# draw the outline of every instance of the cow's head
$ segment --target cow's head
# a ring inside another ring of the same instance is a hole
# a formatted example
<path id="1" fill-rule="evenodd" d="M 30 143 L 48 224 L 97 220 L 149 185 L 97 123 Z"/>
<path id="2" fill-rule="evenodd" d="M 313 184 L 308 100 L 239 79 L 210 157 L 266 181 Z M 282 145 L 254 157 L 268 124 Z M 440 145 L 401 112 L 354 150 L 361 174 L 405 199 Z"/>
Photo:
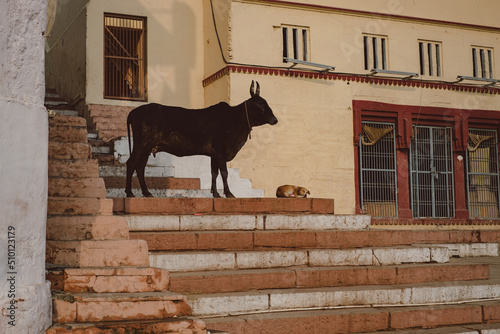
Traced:
<path id="1" fill-rule="evenodd" d="M 256 82 L 256 88 L 254 92 L 254 81 L 252 81 L 250 88 L 250 93 L 251 97 L 248 101 L 249 112 L 251 109 L 251 112 L 249 116 L 253 127 L 265 124 L 275 125 L 278 121 L 274 115 L 266 100 L 260 96 L 260 86 L 258 82 Z"/>

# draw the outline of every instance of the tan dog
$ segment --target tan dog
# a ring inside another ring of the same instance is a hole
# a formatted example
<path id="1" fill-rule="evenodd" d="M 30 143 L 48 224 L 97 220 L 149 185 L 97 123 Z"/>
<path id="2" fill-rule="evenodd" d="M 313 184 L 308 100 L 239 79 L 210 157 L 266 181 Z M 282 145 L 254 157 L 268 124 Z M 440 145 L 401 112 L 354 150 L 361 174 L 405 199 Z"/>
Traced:
<path id="1" fill-rule="evenodd" d="M 278 186 L 276 193 L 276 195 L 279 199 L 280 197 L 289 198 L 299 198 L 301 197 L 306 198 L 310 193 L 306 188 L 293 185 L 283 185 L 279 187 Z"/>

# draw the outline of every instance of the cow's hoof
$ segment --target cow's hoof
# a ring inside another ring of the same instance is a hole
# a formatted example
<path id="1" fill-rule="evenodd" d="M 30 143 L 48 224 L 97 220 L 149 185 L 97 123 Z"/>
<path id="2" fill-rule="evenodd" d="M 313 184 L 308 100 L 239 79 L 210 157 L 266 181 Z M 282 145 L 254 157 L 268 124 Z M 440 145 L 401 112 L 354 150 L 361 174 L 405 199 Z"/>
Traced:
<path id="1" fill-rule="evenodd" d="M 149 193 L 144 194 L 143 193 L 144 197 L 150 198 L 154 197 L 151 193 L 147 192 Z"/>
<path id="2" fill-rule="evenodd" d="M 230 191 L 229 193 L 225 193 L 226 198 L 235 198 L 235 197 Z"/>
<path id="3" fill-rule="evenodd" d="M 126 196 L 128 198 L 134 198 L 135 196 L 131 193 L 127 193 Z"/>
<path id="4" fill-rule="evenodd" d="M 213 198 L 221 198 L 221 197 L 218 192 L 213 192 L 212 196 L 213 194 Z"/>

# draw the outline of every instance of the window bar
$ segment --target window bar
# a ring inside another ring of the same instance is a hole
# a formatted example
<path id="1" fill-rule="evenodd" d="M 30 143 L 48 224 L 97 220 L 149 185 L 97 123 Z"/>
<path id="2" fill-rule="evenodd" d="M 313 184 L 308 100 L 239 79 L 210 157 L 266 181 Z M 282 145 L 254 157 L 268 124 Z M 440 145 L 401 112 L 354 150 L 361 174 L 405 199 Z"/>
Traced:
<path id="1" fill-rule="evenodd" d="M 493 65 L 492 56 L 492 52 L 491 50 L 487 50 L 488 56 L 489 73 L 489 78 L 492 79 L 493 79 Z"/>
<path id="2" fill-rule="evenodd" d="M 433 61 L 432 59 L 433 55 L 432 48 L 432 44 L 430 43 L 427 44 L 428 49 L 428 53 L 429 71 L 429 76 L 432 76 L 433 74 Z"/>
<path id="3" fill-rule="evenodd" d="M 299 55 L 298 36 L 298 32 L 296 28 L 294 28 L 292 29 L 293 45 L 293 49 L 294 59 L 299 59 Z"/>
<path id="4" fill-rule="evenodd" d="M 308 47 L 307 30 L 305 29 L 302 30 L 303 48 L 303 60 L 305 61 L 309 61 Z"/>
<path id="5" fill-rule="evenodd" d="M 377 45 L 377 39 L 376 37 L 372 37 L 373 55 L 373 68 L 378 69 L 378 62 Z"/>
<path id="6" fill-rule="evenodd" d="M 441 55 L 440 44 L 435 44 L 436 54 L 436 74 L 437 76 L 441 76 Z"/>
<path id="7" fill-rule="evenodd" d="M 435 189 L 436 191 L 434 176 L 433 178 L 432 172 L 430 176 L 431 198 L 431 207 L 432 217 L 436 217 L 436 202 Z M 434 168 L 435 170 L 434 157 L 434 153 L 433 146 L 435 146 L 430 144 L 434 144 L 433 136 L 433 132 L 434 128 L 429 128 L 429 134 L 430 160 L 430 164 L 431 172 Z"/>
<path id="8" fill-rule="evenodd" d="M 419 42 L 419 46 L 420 60 L 420 73 L 421 75 L 425 75 L 425 62 L 424 60 L 425 58 L 424 53 L 425 55 L 424 46 L 423 42 Z"/>
<path id="9" fill-rule="evenodd" d="M 282 27 L 283 43 L 283 62 L 286 63 L 287 63 L 287 59 L 289 55 L 288 52 L 288 28 L 286 27 Z"/>
<path id="10" fill-rule="evenodd" d="M 481 72 L 481 76 L 482 78 L 486 78 L 486 67 L 485 60 L 486 62 L 485 56 L 484 49 L 480 49 L 480 58 Z"/>
<path id="11" fill-rule="evenodd" d="M 365 70 L 369 70 L 369 40 L 368 36 L 364 36 L 363 40 L 364 44 L 364 62 Z"/>
<path id="12" fill-rule="evenodd" d="M 478 77 L 477 68 L 477 56 L 476 49 L 474 48 L 472 48 L 473 67 L 473 77 Z"/>
<path id="13" fill-rule="evenodd" d="M 381 38 L 381 49 L 382 65 L 382 69 L 386 69 L 387 68 L 386 45 L 386 40 L 385 38 Z"/>

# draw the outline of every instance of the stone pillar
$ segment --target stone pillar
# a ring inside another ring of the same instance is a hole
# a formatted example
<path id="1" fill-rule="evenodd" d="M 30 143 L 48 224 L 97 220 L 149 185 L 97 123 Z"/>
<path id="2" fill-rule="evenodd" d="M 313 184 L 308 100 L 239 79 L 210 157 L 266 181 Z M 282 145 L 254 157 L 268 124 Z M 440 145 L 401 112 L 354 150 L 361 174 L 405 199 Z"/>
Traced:
<path id="1" fill-rule="evenodd" d="M 50 285 L 45 279 L 45 254 L 48 166 L 48 124 L 47 113 L 44 107 L 45 86 L 44 81 L 44 50 L 46 15 L 46 0 L 0 0 L 0 104 L 0 333 L 19 333 L 34 334 L 43 333 L 51 324 L 51 304 Z"/>

